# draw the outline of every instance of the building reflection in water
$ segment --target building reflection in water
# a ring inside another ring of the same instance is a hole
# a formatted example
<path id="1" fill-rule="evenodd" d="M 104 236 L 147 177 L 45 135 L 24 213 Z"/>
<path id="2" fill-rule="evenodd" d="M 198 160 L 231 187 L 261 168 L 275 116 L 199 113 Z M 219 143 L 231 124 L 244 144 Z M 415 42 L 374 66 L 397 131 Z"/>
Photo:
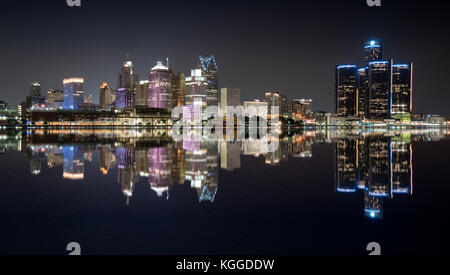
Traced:
<path id="1" fill-rule="evenodd" d="M 370 135 L 366 137 L 362 136 L 344 138 L 336 141 L 336 168 L 335 179 L 337 192 L 344 193 L 355 193 L 359 188 L 364 194 L 364 211 L 366 216 L 370 218 L 383 219 L 383 200 L 386 198 L 394 198 L 394 194 L 403 194 L 412 196 L 413 189 L 412 152 L 411 135 L 403 133 L 398 136 Z"/>
<path id="2" fill-rule="evenodd" d="M 0 153 L 4 154 L 10 150 L 20 151 L 28 158 L 31 175 L 41 176 L 44 164 L 51 168 L 62 167 L 64 179 L 76 181 L 85 180 L 85 161 L 91 162 L 98 151 L 100 173 L 105 176 L 110 175 L 113 169 L 117 169 L 117 180 L 128 206 L 141 177 L 145 180 L 158 197 L 168 199 L 173 186 L 186 184 L 196 191 L 199 203 L 213 203 L 217 197 L 219 188 L 219 169 L 224 173 L 232 172 L 241 168 L 241 156 L 254 157 L 264 157 L 267 166 L 280 166 L 291 158 L 307 159 L 313 157 L 313 144 L 335 143 L 335 190 L 340 193 L 362 194 L 364 198 L 364 213 L 368 218 L 383 219 L 383 201 L 401 195 L 413 196 L 413 151 L 412 143 L 418 141 L 435 141 L 449 137 L 445 130 L 411 131 L 384 131 L 374 132 L 323 130 L 292 133 L 283 133 L 279 138 L 271 137 L 247 138 L 243 141 L 212 141 L 208 136 L 198 132 L 193 132 L 185 137 L 180 143 L 172 140 L 170 131 L 160 130 L 121 131 L 101 130 L 37 130 L 31 133 L 11 132 L 0 132 Z"/>

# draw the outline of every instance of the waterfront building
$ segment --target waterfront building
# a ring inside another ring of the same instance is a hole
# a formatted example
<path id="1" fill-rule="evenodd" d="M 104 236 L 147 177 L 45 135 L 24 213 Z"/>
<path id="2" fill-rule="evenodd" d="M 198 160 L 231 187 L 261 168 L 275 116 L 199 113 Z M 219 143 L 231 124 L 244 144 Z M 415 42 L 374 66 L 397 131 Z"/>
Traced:
<path id="1" fill-rule="evenodd" d="M 361 68 L 357 70 L 357 98 L 356 102 L 357 106 L 356 108 L 357 114 L 355 115 L 361 118 L 366 118 L 368 114 L 368 109 L 369 89 L 369 85 L 368 72 L 367 68 Z"/>
<path id="2" fill-rule="evenodd" d="M 367 43 L 364 48 L 364 60 L 363 60 L 366 67 L 370 62 L 377 61 L 381 61 L 383 58 L 383 49 L 382 44 L 379 42 L 381 41 L 373 40 Z"/>
<path id="3" fill-rule="evenodd" d="M 227 107 L 231 107 L 235 108 L 236 107 L 241 106 L 241 90 L 236 88 L 229 87 L 227 88 L 222 88 L 221 91 L 221 111 L 223 116 L 226 116 L 227 112 Z"/>
<path id="4" fill-rule="evenodd" d="M 121 71 L 118 77 L 117 89 L 126 89 L 133 92 L 134 93 L 136 92 L 136 88 L 139 81 L 139 77 L 135 74 L 133 62 L 129 60 L 126 60 L 123 64 L 121 68 Z"/>
<path id="5" fill-rule="evenodd" d="M 368 108 L 369 112 L 369 117 L 373 119 L 387 119 L 391 118 L 392 110 L 392 60 L 388 61 L 376 61 L 369 63 L 368 69 L 369 87 L 369 98 L 368 100 L 369 104 Z"/>
<path id="6" fill-rule="evenodd" d="M 186 104 L 186 78 L 184 74 L 183 73 L 179 73 L 178 75 L 173 74 L 172 79 L 172 101 L 173 99 L 172 107 L 183 106 L 187 105 Z"/>
<path id="7" fill-rule="evenodd" d="M 357 99 L 356 78 L 356 65 L 341 65 L 336 67 L 336 81 L 335 85 L 336 110 L 336 114 L 343 117 L 354 116 L 356 115 L 356 103 Z"/>
<path id="8" fill-rule="evenodd" d="M 147 80 L 143 81 L 141 81 L 137 84 L 136 95 L 136 106 L 147 106 L 148 100 L 149 83 L 151 83 Z"/>
<path id="9" fill-rule="evenodd" d="M 135 97 L 134 99 L 135 94 L 130 90 L 122 88 L 116 91 L 116 95 L 115 108 L 119 109 L 132 108 L 134 107 Z"/>
<path id="10" fill-rule="evenodd" d="M 171 85 L 172 77 L 172 73 L 169 68 L 163 65 L 161 61 L 158 61 L 156 66 L 151 69 L 149 76 L 148 106 L 149 107 L 168 110 L 172 109 L 172 89 Z"/>
<path id="11" fill-rule="evenodd" d="M 186 105 L 194 105 L 195 101 L 201 103 L 202 107 L 205 108 L 207 107 L 208 83 L 207 78 L 203 74 L 202 69 L 195 69 L 191 70 L 191 76 L 186 77 L 186 95 L 185 97 Z M 216 106 L 218 105 L 213 105 Z"/>
<path id="12" fill-rule="evenodd" d="M 412 114 L 412 106 L 413 84 L 413 62 L 407 64 L 403 64 L 393 65 L 392 70 L 392 115 L 395 116 L 407 114 Z"/>
<path id="13" fill-rule="evenodd" d="M 291 108 L 290 113 L 294 113 L 295 114 L 297 118 L 308 118 L 312 117 L 313 113 L 312 108 L 312 99 L 294 99 L 291 103 Z"/>
<path id="14" fill-rule="evenodd" d="M 63 80 L 64 90 L 63 88 L 64 94 L 63 108 L 67 110 L 80 110 L 81 106 L 84 102 L 84 79 L 82 78 L 68 78 Z"/>
<path id="15" fill-rule="evenodd" d="M 47 93 L 46 103 L 46 107 L 50 110 L 58 110 L 63 108 L 64 98 L 64 92 L 60 90 L 56 89 L 49 89 Z"/>
<path id="16" fill-rule="evenodd" d="M 283 104 L 281 96 L 279 92 L 273 90 L 266 93 L 266 101 L 268 105 L 268 114 L 271 115 L 274 110 L 274 108 L 278 108 L 278 110 L 279 114 L 283 114 L 281 113 L 282 109 L 282 104 Z"/>
<path id="17" fill-rule="evenodd" d="M 219 70 L 214 56 L 212 54 L 208 57 L 199 56 L 199 60 L 197 69 L 201 69 L 202 73 L 202 76 L 206 77 L 207 87 L 207 106 L 218 106 L 219 78 Z"/>
<path id="18" fill-rule="evenodd" d="M 36 96 L 41 96 L 41 85 L 39 83 L 35 82 L 30 85 L 30 95 L 31 97 Z"/>
<path id="19" fill-rule="evenodd" d="M 111 108 L 114 103 L 115 99 L 115 92 L 109 87 L 107 82 L 103 82 L 103 83 L 100 88 L 100 100 L 99 109 L 102 110 L 107 110 Z"/>

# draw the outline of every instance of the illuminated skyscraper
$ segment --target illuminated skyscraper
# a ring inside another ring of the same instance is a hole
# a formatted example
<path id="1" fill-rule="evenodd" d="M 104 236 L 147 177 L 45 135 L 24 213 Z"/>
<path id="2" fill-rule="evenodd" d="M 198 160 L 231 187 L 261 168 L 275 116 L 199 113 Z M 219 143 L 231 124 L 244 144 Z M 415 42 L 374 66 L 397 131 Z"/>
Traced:
<path id="1" fill-rule="evenodd" d="M 357 116 L 363 118 L 367 117 L 368 111 L 369 87 L 368 72 L 366 68 L 365 68 L 358 69 L 357 74 Z"/>
<path id="2" fill-rule="evenodd" d="M 199 56 L 199 60 L 198 69 L 202 69 L 202 76 L 206 77 L 207 85 L 207 106 L 218 106 L 219 79 L 219 70 L 214 56 L 212 55 L 208 57 Z"/>
<path id="3" fill-rule="evenodd" d="M 148 100 L 149 82 L 150 81 L 140 81 L 138 85 L 137 84 L 136 99 L 136 106 L 147 106 Z"/>
<path id="4" fill-rule="evenodd" d="M 119 109 L 130 108 L 134 107 L 135 98 L 135 94 L 131 91 L 127 89 L 121 88 L 116 91 L 116 97 L 115 104 L 115 108 Z"/>
<path id="5" fill-rule="evenodd" d="M 383 49 L 382 45 L 379 41 L 373 40 L 368 42 L 364 49 L 364 64 L 367 66 L 370 62 L 377 61 L 381 61 L 383 58 Z"/>
<path id="6" fill-rule="evenodd" d="M 208 84 L 206 76 L 203 76 L 202 70 L 198 69 L 192 69 L 190 77 L 186 77 L 186 105 L 192 105 L 196 102 L 201 102 L 203 108 L 207 107 Z"/>
<path id="7" fill-rule="evenodd" d="M 388 61 L 376 61 L 369 63 L 368 71 L 369 85 L 369 117 L 373 119 L 389 119 L 391 116 L 392 107 L 391 103 L 392 99 L 392 60 Z"/>
<path id="8" fill-rule="evenodd" d="M 102 110 L 106 110 L 110 108 L 113 104 L 115 100 L 115 92 L 110 88 L 106 82 L 103 82 L 102 86 L 100 88 L 100 102 L 99 109 Z"/>
<path id="9" fill-rule="evenodd" d="M 156 66 L 152 68 L 149 77 L 148 107 L 171 110 L 172 106 L 172 89 L 171 84 L 172 78 L 172 74 L 168 67 L 164 66 L 162 62 L 158 61 Z"/>
<path id="10" fill-rule="evenodd" d="M 151 187 L 157 194 L 160 197 L 164 195 L 165 192 L 168 197 L 168 192 L 170 187 L 173 183 L 171 174 L 172 168 L 172 146 L 167 146 L 165 147 L 160 147 L 150 148 L 148 152 L 149 178 L 149 184 Z"/>
<path id="11" fill-rule="evenodd" d="M 271 116 L 274 111 L 274 108 L 278 108 L 278 113 L 281 114 L 282 106 L 282 101 L 280 93 L 277 91 L 268 91 L 270 92 L 266 93 L 266 101 L 268 105 L 268 112 Z"/>
<path id="12" fill-rule="evenodd" d="M 343 116 L 347 117 L 356 115 L 357 89 L 357 85 L 356 66 L 352 65 L 341 65 L 336 67 L 336 85 L 335 89 L 336 97 L 336 114 L 339 116 Z"/>
<path id="13" fill-rule="evenodd" d="M 410 64 L 393 65 L 392 71 L 392 115 L 404 114 L 408 113 L 412 113 L 413 75 L 413 63 L 408 63 Z"/>
<path id="14" fill-rule="evenodd" d="M 241 106 L 241 90 L 239 89 L 229 87 L 227 88 L 222 88 L 221 91 L 221 111 L 224 116 L 225 116 L 227 111 L 227 107 L 236 107 Z"/>
<path id="15" fill-rule="evenodd" d="M 172 98 L 173 102 L 172 106 L 175 107 L 180 106 L 184 106 L 186 105 L 185 101 L 186 91 L 186 78 L 184 74 L 183 73 L 179 73 L 178 75 L 173 74 L 172 79 Z"/>
<path id="16" fill-rule="evenodd" d="M 30 96 L 41 96 L 41 85 L 39 83 L 35 82 L 30 85 Z"/>
<path id="17" fill-rule="evenodd" d="M 118 80 L 117 89 L 126 89 L 135 93 L 138 82 L 139 77 L 135 74 L 134 70 L 134 66 L 132 62 L 128 60 L 124 62 L 122 66 L 120 75 L 118 76 Z"/>
<path id="18" fill-rule="evenodd" d="M 60 90 L 57 90 L 49 89 L 47 93 L 46 106 L 49 110 L 58 110 L 62 108 L 63 108 L 64 98 L 64 92 Z"/>
<path id="19" fill-rule="evenodd" d="M 84 79 L 82 78 L 69 78 L 63 80 L 64 90 L 64 106 L 63 108 L 67 110 L 80 110 L 82 105 L 84 102 Z"/>
<path id="20" fill-rule="evenodd" d="M 312 100 L 310 99 L 294 99 L 291 104 L 292 104 L 292 113 L 295 113 L 298 117 L 305 118 L 311 117 L 313 112 L 312 111 Z"/>

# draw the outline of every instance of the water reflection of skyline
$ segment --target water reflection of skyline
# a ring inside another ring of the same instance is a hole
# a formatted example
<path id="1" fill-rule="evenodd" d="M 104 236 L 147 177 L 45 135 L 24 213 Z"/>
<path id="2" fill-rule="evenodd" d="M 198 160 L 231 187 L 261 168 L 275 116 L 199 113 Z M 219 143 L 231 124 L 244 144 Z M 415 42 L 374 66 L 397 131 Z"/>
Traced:
<path id="1" fill-rule="evenodd" d="M 241 169 L 242 157 L 265 157 L 266 167 L 281 166 L 291 158 L 308 159 L 314 157 L 313 145 L 326 144 L 335 144 L 335 190 L 339 193 L 364 193 L 364 213 L 367 218 L 383 219 L 383 204 L 385 199 L 391 199 L 401 195 L 406 196 L 413 196 L 413 142 L 424 141 L 437 141 L 448 137 L 448 132 L 441 130 L 417 131 L 390 131 L 370 132 L 348 131 L 308 131 L 284 133 L 278 140 L 278 149 L 267 153 L 267 140 L 247 138 L 243 141 L 211 141 L 205 134 L 197 141 L 186 140 L 179 142 L 171 141 L 170 132 L 164 130 L 144 131 L 108 131 L 80 130 L 76 131 L 64 130 L 51 130 L 30 133 L 10 132 L 0 134 L 0 152 L 14 150 L 23 153 L 29 161 L 30 173 L 35 176 L 40 175 L 44 165 L 51 169 L 62 167 L 62 177 L 67 180 L 82 182 L 85 178 L 85 162 L 93 162 L 94 152 L 99 154 L 98 172 L 106 177 L 113 169 L 117 169 L 117 180 L 127 204 L 131 203 L 135 187 L 141 179 L 145 179 L 150 189 L 159 197 L 170 200 L 170 194 L 174 186 L 187 184 L 196 191 L 198 201 L 214 203 L 219 189 L 219 170 L 230 172 Z"/>

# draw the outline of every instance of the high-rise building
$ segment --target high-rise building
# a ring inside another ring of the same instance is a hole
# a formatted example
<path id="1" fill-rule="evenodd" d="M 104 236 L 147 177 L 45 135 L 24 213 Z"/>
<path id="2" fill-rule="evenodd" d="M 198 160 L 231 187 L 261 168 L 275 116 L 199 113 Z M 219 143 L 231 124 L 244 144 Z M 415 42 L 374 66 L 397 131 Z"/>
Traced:
<path id="1" fill-rule="evenodd" d="M 391 117 L 392 109 L 392 60 L 388 61 L 376 61 L 369 63 L 368 75 L 369 81 L 369 104 L 368 108 L 369 112 L 369 117 L 373 119 L 388 119 Z"/>
<path id="2" fill-rule="evenodd" d="M 41 85 L 39 83 L 35 82 L 30 85 L 30 96 L 41 96 Z"/>
<path id="3" fill-rule="evenodd" d="M 82 78 L 69 78 L 63 80 L 64 90 L 64 109 L 69 110 L 77 110 L 81 109 L 81 106 L 84 102 L 84 79 Z"/>
<path id="4" fill-rule="evenodd" d="M 392 70 L 392 115 L 412 113 L 413 74 L 413 63 L 405 64 L 393 65 Z"/>
<path id="5" fill-rule="evenodd" d="M 335 90 L 336 94 L 336 114 L 339 116 L 343 116 L 347 117 L 356 115 L 356 103 L 357 99 L 356 86 L 356 66 L 352 65 L 341 65 L 336 67 L 336 86 Z"/>
<path id="6" fill-rule="evenodd" d="M 282 102 L 280 93 L 276 91 L 268 91 L 270 92 L 266 93 L 266 101 L 268 105 L 268 113 L 270 116 L 274 112 L 274 108 L 278 108 L 278 113 L 281 114 L 282 108 Z"/>
<path id="7" fill-rule="evenodd" d="M 117 89 L 128 89 L 129 91 L 136 92 L 136 88 L 139 81 L 139 77 L 135 74 L 134 70 L 134 66 L 132 62 L 128 60 L 123 63 L 123 64 L 121 68 L 121 72 L 119 76 L 118 75 L 118 80 Z"/>
<path id="8" fill-rule="evenodd" d="M 312 116 L 313 113 L 312 108 L 312 99 L 294 99 L 291 104 L 292 108 L 291 106 L 292 110 L 291 113 L 295 113 L 298 117 L 304 118 L 308 118 Z"/>
<path id="9" fill-rule="evenodd" d="M 130 108 L 134 107 L 135 98 L 135 94 L 131 91 L 127 89 L 123 88 L 121 88 L 116 91 L 116 93 L 115 108 L 119 109 Z"/>
<path id="10" fill-rule="evenodd" d="M 207 106 L 208 82 L 201 69 L 195 69 L 191 70 L 191 76 L 186 77 L 186 95 L 185 97 L 186 105 L 192 105 L 196 102 L 202 102 L 202 108 L 208 107 Z"/>
<path id="11" fill-rule="evenodd" d="M 373 40 L 368 42 L 364 49 L 364 64 L 367 66 L 369 62 L 377 61 L 381 61 L 383 58 L 383 49 L 382 45 L 379 41 Z"/>
<path id="12" fill-rule="evenodd" d="M 57 90 L 49 89 L 47 93 L 46 105 L 49 110 L 58 110 L 63 108 L 64 98 L 64 92 L 60 90 Z"/>
<path id="13" fill-rule="evenodd" d="M 356 110 L 357 112 L 357 116 L 361 118 L 363 118 L 367 117 L 368 113 L 369 86 L 368 73 L 368 72 L 367 68 L 361 68 L 357 70 L 357 101 L 356 99 L 357 106 Z"/>
<path id="14" fill-rule="evenodd" d="M 6 110 L 8 105 L 7 104 L 6 102 L 2 101 L 0 101 L 0 110 Z"/>
<path id="15" fill-rule="evenodd" d="M 136 95 L 136 106 L 147 106 L 148 100 L 149 82 L 150 81 L 146 80 L 144 81 L 140 81 L 138 85 L 137 84 Z"/>
<path id="16" fill-rule="evenodd" d="M 241 106 L 241 90 L 239 89 L 229 87 L 227 88 L 222 88 L 221 91 L 221 109 L 222 115 L 224 115 L 225 116 L 227 111 L 227 107 L 236 107 Z"/>
<path id="17" fill-rule="evenodd" d="M 186 91 L 186 78 L 184 74 L 183 73 L 179 73 L 178 75 L 173 74 L 172 79 L 172 98 L 173 102 L 172 106 L 174 107 L 179 106 L 184 106 L 186 105 L 185 101 Z"/>
<path id="18" fill-rule="evenodd" d="M 115 92 L 109 87 L 107 82 L 103 82 L 103 83 L 100 88 L 100 100 L 99 109 L 102 110 L 108 110 L 113 104 L 115 100 Z"/>
<path id="19" fill-rule="evenodd" d="M 200 68 L 202 72 L 202 76 L 206 77 L 207 85 L 207 106 L 218 106 L 219 79 L 219 70 L 214 56 L 212 55 L 208 57 L 199 56 L 198 70 Z"/>
<path id="20" fill-rule="evenodd" d="M 172 74 L 168 67 L 164 66 L 162 62 L 158 61 L 156 66 L 151 69 L 149 77 L 148 107 L 171 110 L 172 106 L 172 88 L 171 86 Z"/>

